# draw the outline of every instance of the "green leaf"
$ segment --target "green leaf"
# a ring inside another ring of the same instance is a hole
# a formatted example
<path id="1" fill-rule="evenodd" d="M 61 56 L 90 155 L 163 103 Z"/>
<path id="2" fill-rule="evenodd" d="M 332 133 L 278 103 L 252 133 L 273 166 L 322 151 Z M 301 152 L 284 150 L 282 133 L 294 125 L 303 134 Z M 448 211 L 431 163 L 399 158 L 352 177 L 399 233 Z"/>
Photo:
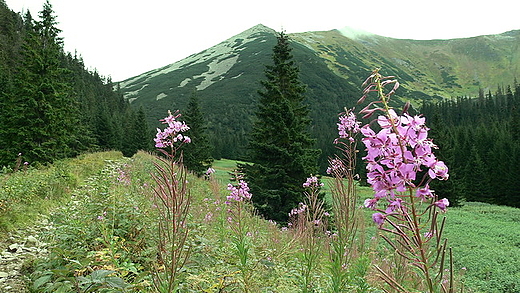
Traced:
<path id="1" fill-rule="evenodd" d="M 35 289 L 37 289 L 41 287 L 43 285 L 49 282 L 52 276 L 51 274 L 47 274 L 35 280 L 32 287 Z"/>

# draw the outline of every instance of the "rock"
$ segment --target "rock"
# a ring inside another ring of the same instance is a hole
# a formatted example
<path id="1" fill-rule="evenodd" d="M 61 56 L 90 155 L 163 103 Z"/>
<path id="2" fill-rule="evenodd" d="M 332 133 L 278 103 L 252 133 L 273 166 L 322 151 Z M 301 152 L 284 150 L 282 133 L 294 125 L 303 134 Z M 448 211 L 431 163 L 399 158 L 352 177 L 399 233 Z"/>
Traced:
<path id="1" fill-rule="evenodd" d="M 10 275 L 8 273 L 4 272 L 0 272 L 0 278 L 6 278 Z"/>
<path id="2" fill-rule="evenodd" d="M 12 243 L 14 244 L 9 245 L 9 251 L 12 252 L 16 252 L 20 249 L 20 245 L 16 243 Z"/>
<path id="3" fill-rule="evenodd" d="M 38 239 L 35 237 L 31 235 L 32 236 L 28 236 L 26 240 L 27 240 L 27 244 L 28 243 L 36 245 L 38 243 Z"/>

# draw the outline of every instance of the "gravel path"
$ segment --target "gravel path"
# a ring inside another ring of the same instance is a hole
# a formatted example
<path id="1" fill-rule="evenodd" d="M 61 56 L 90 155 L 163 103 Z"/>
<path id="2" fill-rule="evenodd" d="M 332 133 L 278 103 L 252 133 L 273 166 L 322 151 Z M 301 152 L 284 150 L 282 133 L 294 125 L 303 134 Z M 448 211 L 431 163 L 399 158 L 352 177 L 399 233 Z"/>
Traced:
<path id="1" fill-rule="evenodd" d="M 0 292 L 4 293 L 17 292 L 26 292 L 30 291 L 26 287 L 25 277 L 22 272 L 24 264 L 33 259 L 42 258 L 46 256 L 48 252 L 46 248 L 48 244 L 42 241 L 40 235 L 41 234 L 52 229 L 52 225 L 47 218 L 43 216 L 38 220 L 36 225 L 10 233 L 7 239 L 0 240 Z"/>

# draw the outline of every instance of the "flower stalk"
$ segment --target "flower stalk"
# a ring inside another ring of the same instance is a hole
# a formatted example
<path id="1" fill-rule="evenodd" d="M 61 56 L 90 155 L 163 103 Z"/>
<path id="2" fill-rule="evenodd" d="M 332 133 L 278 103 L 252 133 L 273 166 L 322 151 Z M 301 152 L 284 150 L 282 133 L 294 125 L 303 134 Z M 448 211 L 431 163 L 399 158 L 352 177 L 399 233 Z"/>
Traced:
<path id="1" fill-rule="evenodd" d="M 157 129 L 155 144 L 161 154 L 154 163 L 155 171 L 152 176 L 156 184 L 153 189 L 153 202 L 158 214 L 158 246 L 157 255 L 158 259 L 153 278 L 155 289 L 159 292 L 177 292 L 180 281 L 180 274 L 189 257 L 190 251 L 186 244 L 189 231 L 187 224 L 187 219 L 191 201 L 188 187 L 187 172 L 182 162 L 182 155 L 177 153 L 182 144 L 191 142 L 190 138 L 181 134 L 189 129 L 186 124 L 177 120 L 181 114 L 168 112 L 168 116 L 160 121 L 168 126 L 163 130 Z"/>
<path id="2" fill-rule="evenodd" d="M 247 216 L 247 205 L 251 199 L 252 195 L 246 182 L 237 174 L 233 178 L 239 182 L 235 185 L 230 183 L 227 188 L 230 192 L 225 203 L 229 206 L 228 213 L 229 213 L 228 222 L 234 235 L 233 240 L 239 259 L 239 264 L 238 266 L 241 273 L 245 292 L 251 292 L 250 280 L 252 272 L 249 262 L 249 252 L 251 244 L 248 236 L 250 233 L 247 229 L 245 221 L 245 217 Z"/>
<path id="3" fill-rule="evenodd" d="M 429 128 L 425 127 L 425 118 L 418 115 L 412 117 L 407 112 L 409 104 L 405 105 L 403 113 L 399 116 L 388 102 L 399 87 L 399 82 L 393 76 L 383 77 L 376 68 L 364 83 L 363 97 L 357 102 L 362 104 L 373 91 L 378 97 L 359 112 L 363 118 L 370 118 L 376 112 L 381 113 L 373 122 L 360 127 L 355 121 L 345 125 L 345 131 L 363 134 L 362 141 L 366 148 L 367 154 L 363 159 L 367 164 L 367 180 L 374 192 L 374 197 L 365 200 L 364 206 L 375 211 L 372 218 L 382 233 L 382 238 L 394 249 L 395 253 L 410 265 L 418 268 L 421 273 L 417 278 L 418 289 L 434 292 L 453 292 L 453 276 L 448 280 L 443 277 L 447 241 L 442 239 L 442 232 L 444 225 L 444 218 L 439 230 L 438 223 L 438 214 L 445 212 L 450 202 L 446 199 L 438 199 L 434 191 L 430 189 L 429 184 L 434 179 L 445 180 L 449 178 L 448 169 L 444 163 L 436 158 L 432 150 L 438 147 L 427 137 Z M 377 266 L 382 278 L 390 287 L 399 292 L 408 292 L 405 284 Z M 385 88 L 392 85 L 391 89 L 387 94 Z M 425 174 L 420 178 L 419 174 Z M 340 128 L 340 138 L 342 133 Z"/>

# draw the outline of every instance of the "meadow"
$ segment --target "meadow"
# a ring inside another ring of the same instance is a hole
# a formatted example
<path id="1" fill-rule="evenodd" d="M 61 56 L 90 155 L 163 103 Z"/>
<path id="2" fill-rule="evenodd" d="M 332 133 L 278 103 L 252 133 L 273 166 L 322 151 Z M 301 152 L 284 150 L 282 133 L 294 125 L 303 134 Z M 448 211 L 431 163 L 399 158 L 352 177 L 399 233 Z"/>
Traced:
<path id="1" fill-rule="evenodd" d="M 157 259 L 158 219 L 152 196 L 152 177 L 154 156 L 141 152 L 129 159 L 115 152 L 83 155 L 77 158 L 60 161 L 47 167 L 31 168 L 13 173 L 6 169 L 1 176 L 0 203 L 0 229 L 3 249 L 9 245 L 9 234 L 38 224 L 39 215 L 47 215 L 53 229 L 39 233 L 39 240 L 49 243 L 47 256 L 26 261 L 23 272 L 26 286 L 21 292 L 154 292 L 153 276 L 166 270 Z M 260 218 L 246 203 L 241 224 L 244 228 L 247 259 L 243 262 L 236 246 L 236 232 L 230 219 L 230 207 L 225 202 L 229 192 L 226 188 L 229 181 L 229 174 L 235 167 L 235 161 L 219 160 L 214 165 L 216 172 L 210 181 L 190 175 L 187 176 L 191 204 L 187 219 L 188 238 L 182 249 L 190 254 L 180 273 L 179 292 L 331 292 L 330 241 L 326 235 L 316 238 L 311 266 L 301 236 L 297 231 Z M 520 273 L 516 268 L 520 267 L 520 209 L 469 202 L 459 208 L 448 208 L 445 234 L 453 250 L 456 275 L 464 284 L 465 292 L 520 292 Z M 350 264 L 347 292 L 383 292 L 384 285 L 373 265 L 381 266 L 396 256 L 382 241 L 370 217 L 371 211 L 361 207 L 364 199 L 372 196 L 369 187 L 358 187 L 360 198 L 359 208 L 365 219 L 356 238 L 357 248 Z M 244 267 L 248 276 L 244 280 Z"/>

